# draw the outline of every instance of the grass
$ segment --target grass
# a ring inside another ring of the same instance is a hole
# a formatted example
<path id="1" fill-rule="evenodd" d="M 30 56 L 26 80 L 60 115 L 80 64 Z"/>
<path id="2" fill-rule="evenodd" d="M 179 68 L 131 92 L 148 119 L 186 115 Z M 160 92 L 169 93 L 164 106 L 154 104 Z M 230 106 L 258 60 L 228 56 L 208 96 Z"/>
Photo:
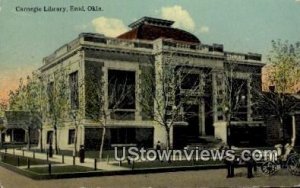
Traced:
<path id="1" fill-rule="evenodd" d="M 18 166 L 18 156 L 15 156 L 11 154 L 5 154 L 1 153 L 1 158 L 2 158 L 1 162 L 9 164 L 14 166 Z M 45 160 L 43 160 L 37 159 L 29 158 L 30 162 L 30 165 L 38 165 L 47 164 L 49 163 Z M 23 166 L 27 165 L 27 159 L 28 159 L 27 157 L 19 156 L 19 166 Z"/>
<path id="2" fill-rule="evenodd" d="M 149 161 L 135 162 L 134 164 L 134 168 L 154 168 L 167 167 L 171 167 L 190 166 L 195 166 L 206 165 L 210 165 L 223 164 L 223 162 L 221 161 L 216 161 L 212 160 L 204 161 L 201 160 L 197 161 L 186 161 L 188 160 L 174 161 L 168 162 L 164 161 L 162 162 L 157 160 L 155 161 Z M 130 164 L 126 163 L 123 163 L 122 166 L 123 167 L 131 168 L 133 166 Z M 118 165 L 120 164 L 116 164 L 114 165 Z"/>
<path id="3" fill-rule="evenodd" d="M 51 173 L 68 173 L 83 172 L 94 171 L 94 169 L 86 167 L 73 165 L 70 165 L 66 166 L 52 166 L 51 171 Z M 31 171 L 40 174 L 48 174 L 48 167 L 37 167 L 28 169 L 26 170 Z"/>

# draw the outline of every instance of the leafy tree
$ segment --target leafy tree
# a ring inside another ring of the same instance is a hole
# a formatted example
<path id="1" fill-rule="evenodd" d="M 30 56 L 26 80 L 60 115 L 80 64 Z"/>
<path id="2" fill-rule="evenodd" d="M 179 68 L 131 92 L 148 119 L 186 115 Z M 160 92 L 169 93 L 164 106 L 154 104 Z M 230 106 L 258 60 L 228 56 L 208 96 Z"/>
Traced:
<path id="1" fill-rule="evenodd" d="M 59 151 L 58 146 L 57 131 L 59 126 L 63 126 L 64 120 L 69 117 L 68 116 L 68 93 L 68 82 L 67 80 L 68 76 L 67 72 L 65 68 L 60 68 L 54 72 L 54 81 L 48 82 L 47 84 L 48 104 L 48 114 L 52 122 L 53 127 L 54 131 L 54 138 L 55 152 L 58 153 Z M 53 140 L 50 140 L 50 144 L 52 144 Z"/>
<path id="2" fill-rule="evenodd" d="M 33 129 L 37 129 L 41 127 L 42 121 L 39 110 L 41 105 L 40 102 L 39 98 L 40 92 L 40 86 L 39 81 L 33 78 L 34 77 L 27 77 L 27 82 L 24 88 L 23 101 L 23 110 L 29 112 L 29 122 L 27 122 L 28 126 L 26 128 L 27 135 L 28 141 L 27 148 L 30 149 L 30 144 L 31 132 Z"/>
<path id="3" fill-rule="evenodd" d="M 7 101 L 3 100 L 4 99 L 0 99 L 0 118 L 4 117 L 4 114 L 7 109 L 8 105 L 7 106 Z M 4 129 L 4 125 L 0 125 L 0 146 L 2 146 L 2 132 Z"/>
<path id="4" fill-rule="evenodd" d="M 279 137 L 283 141 L 286 139 L 285 136 L 286 135 L 285 130 L 284 120 L 288 117 L 290 113 L 300 108 L 299 103 L 292 95 L 296 90 L 293 90 L 294 86 L 300 82 L 300 43 L 291 44 L 287 41 L 283 42 L 280 40 L 272 41 L 272 49 L 268 57 L 268 63 L 269 71 L 266 75 L 267 83 L 269 83 L 272 88 L 270 92 L 266 93 L 258 93 L 258 102 L 260 103 L 260 107 L 265 115 L 274 115 L 278 120 L 280 124 L 280 128 Z"/>
<path id="5" fill-rule="evenodd" d="M 280 40 L 272 41 L 272 49 L 268 57 L 268 63 L 271 68 L 267 78 L 270 82 L 272 86 L 275 86 L 275 91 L 280 94 L 291 93 L 295 93 L 294 86 L 300 82 L 300 42 L 295 44 L 291 44 L 287 41 L 283 42 Z"/>
<path id="6" fill-rule="evenodd" d="M 27 148 L 30 149 L 30 145 L 31 131 L 38 128 L 42 130 L 42 120 L 40 106 L 41 108 L 41 84 L 36 75 L 32 73 L 32 76 L 27 76 L 25 84 L 22 78 L 20 79 L 18 88 L 15 92 L 11 91 L 9 95 L 10 110 L 15 111 L 23 111 L 27 113 L 28 113 L 29 118 L 27 118 L 26 124 L 27 126 L 22 128 L 26 129 L 25 130 L 27 135 Z M 41 151 L 42 149 L 42 144 L 41 146 Z"/>
<path id="7" fill-rule="evenodd" d="M 4 113 L 6 109 L 7 111 L 8 106 L 7 101 L 3 99 L 0 99 L 0 117 L 4 117 Z"/>
<path id="8" fill-rule="evenodd" d="M 25 106 L 23 104 L 24 100 L 25 88 L 26 90 L 25 85 L 23 79 L 24 78 L 20 78 L 18 88 L 14 91 L 10 91 L 9 96 L 9 104 L 10 110 L 17 110 L 21 111 L 24 110 Z"/>

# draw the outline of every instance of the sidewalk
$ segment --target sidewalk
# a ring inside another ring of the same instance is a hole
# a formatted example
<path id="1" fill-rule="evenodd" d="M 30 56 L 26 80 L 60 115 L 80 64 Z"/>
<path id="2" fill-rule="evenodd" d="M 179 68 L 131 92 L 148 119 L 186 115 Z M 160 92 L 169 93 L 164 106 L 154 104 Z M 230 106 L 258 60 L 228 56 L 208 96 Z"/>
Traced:
<path id="1" fill-rule="evenodd" d="M 7 149 L 7 153 L 10 154 L 14 154 L 18 156 L 23 156 L 23 151 L 24 153 L 24 157 L 28 157 L 31 158 L 35 157 L 35 159 L 47 160 L 47 156 L 46 153 L 42 153 L 29 151 L 16 149 Z M 102 162 L 97 162 L 97 169 L 99 169 L 105 171 L 123 171 L 130 170 L 130 169 L 123 167 L 118 166 L 110 164 L 106 164 L 108 163 L 105 161 L 100 161 Z M 75 160 L 75 165 L 87 167 L 92 168 L 94 168 L 94 159 L 89 158 L 85 158 L 85 162 L 84 163 L 80 163 L 79 157 L 76 157 Z M 58 165 L 73 165 L 73 157 L 71 156 L 64 156 L 64 163 Z M 48 159 L 51 162 L 55 162 L 62 163 L 62 155 L 59 155 L 53 154 L 53 157 Z M 46 166 L 48 165 L 36 165 L 36 167 L 39 167 Z M 5 149 L 1 149 L 0 151 L 3 153 L 5 153 Z M 58 164 L 54 164 L 55 166 Z M 22 166 L 19 168 L 23 168 Z"/>

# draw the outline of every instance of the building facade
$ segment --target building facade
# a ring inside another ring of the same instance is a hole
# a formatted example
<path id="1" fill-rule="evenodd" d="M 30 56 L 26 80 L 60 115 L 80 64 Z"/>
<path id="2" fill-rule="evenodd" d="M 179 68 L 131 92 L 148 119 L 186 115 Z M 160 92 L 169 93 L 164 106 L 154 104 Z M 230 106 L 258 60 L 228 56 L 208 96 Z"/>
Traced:
<path id="1" fill-rule="evenodd" d="M 209 136 L 219 138 L 226 142 L 227 131 L 223 106 L 224 95 L 228 94 L 228 86 L 225 81 L 227 73 L 232 73 L 231 85 L 237 85 L 232 89 L 241 91 L 235 98 L 243 101 L 239 107 L 239 110 L 232 115 L 232 120 L 236 126 L 247 125 L 256 127 L 261 125 L 253 107 L 252 96 L 255 90 L 261 91 L 261 55 L 252 53 L 245 54 L 236 52 L 228 52 L 224 50 L 223 45 L 217 44 L 210 45 L 204 44 L 195 36 L 185 31 L 172 27 L 173 21 L 144 17 L 129 25 L 131 30 L 115 38 L 111 38 L 100 34 L 82 33 L 75 39 L 59 48 L 52 54 L 44 58 L 43 64 L 38 70 L 40 79 L 44 86 L 44 95 L 47 100 L 43 104 L 44 113 L 43 132 L 43 143 L 46 147 L 50 143 L 57 142 L 60 149 L 72 149 L 76 140 L 78 145 L 84 145 L 89 149 L 96 149 L 100 147 L 101 139 L 104 128 L 106 132 L 105 137 L 105 147 L 109 147 L 115 144 L 134 144 L 145 147 L 152 147 L 158 141 L 165 145 L 167 139 L 164 127 L 160 125 L 148 115 L 140 102 L 144 94 L 142 89 L 145 83 L 141 79 L 152 67 L 154 72 L 152 77 L 156 77 L 159 71 L 164 69 L 164 64 L 170 64 L 174 67 L 185 67 L 191 79 L 181 86 L 182 90 L 188 89 L 191 80 L 198 85 L 202 92 L 197 93 L 194 101 L 189 109 L 183 109 L 183 113 L 192 112 L 193 116 L 189 118 L 185 118 L 182 126 L 178 125 L 171 129 L 171 143 L 174 147 L 187 145 L 198 141 L 200 136 Z M 162 84 L 156 79 L 154 89 L 159 90 Z M 54 139 L 54 134 L 57 134 L 57 139 Z M 116 97 L 123 100 L 116 101 Z"/>

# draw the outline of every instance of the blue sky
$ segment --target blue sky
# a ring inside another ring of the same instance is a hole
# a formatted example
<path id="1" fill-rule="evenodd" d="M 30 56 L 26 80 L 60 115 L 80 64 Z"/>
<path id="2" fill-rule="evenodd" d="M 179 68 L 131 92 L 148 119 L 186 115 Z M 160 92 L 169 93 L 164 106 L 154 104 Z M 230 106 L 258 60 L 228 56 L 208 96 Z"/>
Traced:
<path id="1" fill-rule="evenodd" d="M 216 43 L 224 44 L 225 50 L 229 51 L 252 52 L 261 53 L 265 56 L 270 49 L 271 44 L 271 40 L 276 39 L 288 40 L 292 43 L 300 41 L 300 0 L 176 0 L 154 0 L 150 1 L 132 0 L 123 1 L 115 0 L 27 0 L 0 0 L 0 94 L 0 98 L 6 95 L 9 90 L 15 88 L 19 77 L 27 75 L 42 64 L 42 58 L 48 55 L 62 45 L 72 40 L 82 32 L 101 32 L 109 36 L 113 36 L 127 29 L 127 25 L 139 18 L 145 16 L 149 16 L 161 18 L 172 19 L 176 21 L 176 26 L 189 31 L 199 37 L 202 42 L 207 44 Z M 39 12 L 35 13 L 29 12 L 16 12 L 16 6 L 25 7 L 39 7 L 48 6 L 59 7 L 64 6 L 69 7 L 70 5 L 77 6 L 101 6 L 104 11 L 98 12 L 75 12 L 59 13 Z"/>

